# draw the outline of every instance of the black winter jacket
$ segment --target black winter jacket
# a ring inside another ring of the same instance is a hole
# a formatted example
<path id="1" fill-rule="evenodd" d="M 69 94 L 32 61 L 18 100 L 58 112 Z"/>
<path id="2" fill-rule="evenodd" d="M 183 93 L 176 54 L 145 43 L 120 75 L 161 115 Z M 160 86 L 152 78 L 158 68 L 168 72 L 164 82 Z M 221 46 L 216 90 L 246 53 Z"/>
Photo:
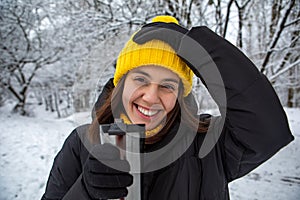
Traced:
<path id="1" fill-rule="evenodd" d="M 213 33 L 205 27 L 197 27 L 191 29 L 187 35 L 192 38 L 206 50 L 217 67 L 224 82 L 227 102 L 225 122 L 222 127 L 220 136 L 213 137 L 215 144 L 211 150 L 199 157 L 201 147 L 206 145 L 206 134 L 189 135 L 189 127 L 183 127 L 182 131 L 185 133 L 170 149 L 162 158 L 172 156 L 172 148 L 185 143 L 190 139 L 191 143 L 182 155 L 172 163 L 161 169 L 143 174 L 143 183 L 144 195 L 143 200 L 165 200 L 169 199 L 176 200 L 224 200 L 229 199 L 228 183 L 233 180 L 245 175 L 275 154 L 279 150 L 293 140 L 284 111 L 274 90 L 264 75 L 260 74 L 256 68 L 246 56 L 228 42 Z M 46 190 L 41 200 L 78 199 L 90 199 L 81 184 L 81 177 L 82 169 L 88 155 L 88 150 L 91 146 L 85 136 L 89 125 L 84 125 L 74 130 L 66 140 L 61 150 L 56 157 L 48 180 Z M 179 127 L 178 122 L 169 134 L 160 142 L 148 147 L 147 151 L 153 151 L 169 144 L 176 135 Z M 210 66 L 206 59 L 196 60 L 199 66 Z M 217 127 L 221 117 L 211 119 L 211 127 Z M 210 90 L 211 96 L 219 103 L 217 94 L 215 90 Z M 182 44 L 182 48 L 191 48 Z M 112 88 L 110 83 L 107 88 Z"/>

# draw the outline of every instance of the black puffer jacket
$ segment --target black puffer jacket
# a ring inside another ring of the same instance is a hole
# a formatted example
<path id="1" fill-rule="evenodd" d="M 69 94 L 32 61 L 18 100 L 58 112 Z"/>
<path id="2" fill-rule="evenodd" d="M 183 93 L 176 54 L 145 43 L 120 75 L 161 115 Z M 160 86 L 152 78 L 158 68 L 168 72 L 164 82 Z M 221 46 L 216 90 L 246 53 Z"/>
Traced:
<path id="1" fill-rule="evenodd" d="M 178 145 L 191 143 L 181 156 L 172 163 L 161 169 L 143 174 L 144 178 L 143 186 L 144 192 L 144 200 L 165 200 L 170 199 L 175 200 L 194 200 L 199 199 L 204 200 L 224 200 L 229 199 L 228 184 L 229 182 L 246 174 L 268 159 L 283 147 L 293 140 L 285 114 L 277 96 L 269 82 L 241 52 L 223 39 L 217 36 L 204 27 L 195 27 L 187 34 L 201 45 L 209 54 L 219 70 L 225 85 L 227 102 L 225 123 L 222 127 L 220 137 L 213 138 L 216 143 L 211 150 L 199 159 L 199 152 L 202 146 L 207 145 L 206 136 L 211 133 L 214 137 L 214 131 L 204 134 L 193 135 L 188 127 L 182 126 L 178 123 L 174 126 L 172 131 L 161 141 L 147 148 L 149 152 L 159 149 L 166 145 L 171 143 L 178 133 L 178 129 L 185 133 L 178 138 L 166 153 L 156 159 L 172 157 Z M 81 177 L 82 169 L 88 155 L 88 150 L 91 146 L 85 136 L 89 125 L 84 125 L 74 130 L 66 140 L 61 150 L 56 157 L 50 174 L 45 193 L 41 199 L 46 200 L 69 199 L 89 199 L 81 185 Z M 211 119 L 211 128 L 217 127 L 221 117 Z M 210 91 L 218 103 L 218 94 Z M 190 48 L 183 45 L 182 48 Z M 205 64 L 199 61 L 199 65 Z"/>

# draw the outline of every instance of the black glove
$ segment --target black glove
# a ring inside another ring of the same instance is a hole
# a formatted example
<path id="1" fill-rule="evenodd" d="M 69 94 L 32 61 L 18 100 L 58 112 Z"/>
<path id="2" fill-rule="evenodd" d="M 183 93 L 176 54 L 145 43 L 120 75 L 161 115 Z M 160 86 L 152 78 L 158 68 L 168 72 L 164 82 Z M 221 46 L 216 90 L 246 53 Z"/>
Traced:
<path id="1" fill-rule="evenodd" d="M 117 148 L 110 144 L 104 144 L 102 145 L 97 145 L 93 148 L 88 157 L 83 170 L 82 180 L 85 187 L 88 193 L 92 199 L 115 199 L 127 196 L 128 192 L 126 187 L 130 186 L 133 182 L 133 175 L 129 174 L 130 166 L 127 160 L 120 160 L 120 152 Z M 120 171 L 111 167 L 108 166 L 114 166 L 121 170 Z"/>
<path id="2" fill-rule="evenodd" d="M 194 73 L 197 77 L 202 78 L 199 72 L 185 57 L 180 55 L 179 50 L 182 40 L 186 35 L 189 31 L 189 30 L 180 26 L 175 23 L 153 22 L 155 23 L 150 23 L 145 25 L 134 35 L 133 40 L 135 42 L 139 44 L 143 44 L 154 39 L 160 40 L 170 45 L 177 54 L 189 67 Z"/>
<path id="3" fill-rule="evenodd" d="M 181 42 L 182 37 L 188 32 L 188 30 L 175 23 L 153 22 L 155 23 L 150 23 L 145 25 L 134 35 L 133 40 L 135 42 L 139 44 L 143 44 L 154 39 L 160 40 L 165 42 L 171 46 L 175 52 L 177 52 Z"/>

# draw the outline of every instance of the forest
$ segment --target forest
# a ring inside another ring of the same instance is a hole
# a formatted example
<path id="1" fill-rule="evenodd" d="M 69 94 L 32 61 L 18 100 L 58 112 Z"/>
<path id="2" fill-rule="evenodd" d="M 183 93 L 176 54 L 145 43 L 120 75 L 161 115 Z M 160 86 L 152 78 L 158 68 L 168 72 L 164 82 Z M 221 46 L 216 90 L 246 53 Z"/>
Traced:
<path id="1" fill-rule="evenodd" d="M 166 14 L 176 17 L 182 26 L 189 28 L 196 26 L 206 26 L 238 47 L 253 61 L 261 72 L 266 75 L 277 92 L 283 106 L 288 107 L 300 107 L 300 40 L 300 1 L 291 0 L 150 0 L 6 0 L 0 0 L 0 106 L 4 106 L 9 103 L 14 103 L 13 111 L 23 115 L 32 115 L 32 108 L 37 105 L 42 105 L 48 112 L 55 112 L 58 118 L 66 117 L 76 112 L 87 111 L 93 106 L 95 99 L 108 79 L 112 76 L 114 63 L 121 48 L 135 30 L 151 20 L 155 15 Z M 200 81 L 195 78 L 194 91 L 196 93 L 203 88 Z M 205 104 L 205 100 L 199 98 L 199 104 Z"/>

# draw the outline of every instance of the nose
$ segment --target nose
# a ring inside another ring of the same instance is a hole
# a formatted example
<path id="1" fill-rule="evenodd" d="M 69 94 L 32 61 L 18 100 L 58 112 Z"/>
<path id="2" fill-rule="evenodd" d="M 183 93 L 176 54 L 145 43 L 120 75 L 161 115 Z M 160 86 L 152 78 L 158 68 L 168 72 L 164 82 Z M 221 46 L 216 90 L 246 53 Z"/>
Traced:
<path id="1" fill-rule="evenodd" d="M 158 84 L 152 83 L 150 84 L 149 84 L 147 88 L 146 87 L 143 95 L 143 100 L 150 104 L 160 103 L 158 102 L 160 101 L 159 94 L 159 88 Z"/>

